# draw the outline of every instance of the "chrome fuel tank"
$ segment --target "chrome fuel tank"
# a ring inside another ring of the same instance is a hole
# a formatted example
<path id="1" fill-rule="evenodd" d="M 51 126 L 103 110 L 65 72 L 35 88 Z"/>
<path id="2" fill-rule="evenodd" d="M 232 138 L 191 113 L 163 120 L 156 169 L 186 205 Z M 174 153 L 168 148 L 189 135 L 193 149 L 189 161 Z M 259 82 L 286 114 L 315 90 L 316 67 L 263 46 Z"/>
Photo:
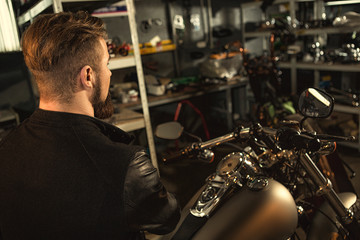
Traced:
<path id="1" fill-rule="evenodd" d="M 287 239 L 295 230 L 298 218 L 296 206 L 292 196 L 286 188 L 281 184 L 273 179 L 269 179 L 266 187 L 257 191 L 244 187 L 237 191 L 228 199 L 224 202 L 213 212 L 205 223 L 190 239 L 197 240 L 271 240 Z M 183 211 L 182 217 L 178 225 L 178 230 L 187 215 L 191 214 L 190 209 L 193 205 L 202 191 L 200 190 L 188 204 Z M 163 239 L 172 239 L 172 236 L 168 236 Z"/>

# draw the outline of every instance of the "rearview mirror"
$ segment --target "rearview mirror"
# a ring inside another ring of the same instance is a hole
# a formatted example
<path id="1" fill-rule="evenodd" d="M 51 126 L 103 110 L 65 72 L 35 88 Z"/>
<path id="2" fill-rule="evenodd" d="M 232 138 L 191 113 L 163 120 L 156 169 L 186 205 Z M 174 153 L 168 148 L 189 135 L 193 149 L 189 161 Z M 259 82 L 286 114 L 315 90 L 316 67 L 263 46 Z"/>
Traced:
<path id="1" fill-rule="evenodd" d="M 155 136 L 159 137 L 159 138 L 172 140 L 177 139 L 182 135 L 183 131 L 183 126 L 178 122 L 174 121 L 172 122 L 168 122 L 161 124 L 157 126 L 155 132 Z"/>
<path id="2" fill-rule="evenodd" d="M 301 94 L 299 98 L 298 107 L 301 114 L 306 117 L 313 118 L 325 118 L 329 116 L 332 112 L 334 104 L 334 100 L 332 96 L 321 90 L 314 88 L 309 88 L 304 91 Z"/>

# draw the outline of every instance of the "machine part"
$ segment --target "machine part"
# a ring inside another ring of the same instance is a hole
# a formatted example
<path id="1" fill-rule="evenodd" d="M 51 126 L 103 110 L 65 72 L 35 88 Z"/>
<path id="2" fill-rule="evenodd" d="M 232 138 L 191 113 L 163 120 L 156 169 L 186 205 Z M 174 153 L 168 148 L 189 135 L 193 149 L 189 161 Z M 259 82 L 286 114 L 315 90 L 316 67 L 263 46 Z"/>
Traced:
<path id="1" fill-rule="evenodd" d="M 240 165 L 243 154 L 239 152 L 229 154 L 222 159 L 218 164 L 216 172 L 221 176 L 229 176 L 233 174 L 238 168 Z"/>
<path id="2" fill-rule="evenodd" d="M 215 157 L 214 152 L 208 149 L 204 149 L 204 150 L 199 151 L 199 154 L 197 156 L 198 159 L 206 162 L 209 163 L 213 162 L 213 161 Z"/>
<path id="3" fill-rule="evenodd" d="M 224 180 L 224 179 L 219 176 L 215 176 L 206 186 L 205 188 L 200 195 L 197 201 L 194 205 L 190 210 L 191 214 L 197 217 L 206 217 L 210 216 L 211 212 L 215 209 L 222 197 L 226 192 L 229 187 L 229 186 Z"/>
<path id="4" fill-rule="evenodd" d="M 200 64 L 200 71 L 203 76 L 211 78 L 224 79 L 229 80 L 231 79 L 242 71 L 243 65 L 243 59 L 242 55 L 238 52 L 233 52 L 235 53 L 224 53 L 220 55 L 218 59 L 213 58 L 209 58 L 204 61 Z"/>
<path id="5" fill-rule="evenodd" d="M 173 25 L 174 23 L 174 28 L 177 29 L 184 29 L 185 27 L 184 20 L 182 15 L 175 15 L 174 18 Z"/>
<path id="6" fill-rule="evenodd" d="M 268 178 L 264 177 L 256 177 L 253 179 L 248 181 L 247 183 L 247 187 L 252 190 L 257 191 L 264 189 L 268 184 Z"/>
<path id="7" fill-rule="evenodd" d="M 160 82 L 155 76 L 151 75 L 145 75 L 144 77 L 146 85 L 147 90 L 149 94 L 155 95 L 157 96 L 164 95 L 166 90 L 166 86 L 161 84 Z"/>
<path id="8" fill-rule="evenodd" d="M 191 14 L 190 18 L 190 22 L 192 26 L 192 30 L 195 31 L 200 31 L 201 29 L 200 18 L 200 14 Z"/>
<path id="9" fill-rule="evenodd" d="M 257 176 L 262 176 L 262 172 L 261 170 L 250 156 L 250 155 L 244 152 L 233 152 L 224 157 L 219 163 L 217 167 L 217 174 L 225 178 L 238 177 L 241 183 L 245 183 L 249 180 L 254 180 Z"/>
<path id="10" fill-rule="evenodd" d="M 268 179 L 262 176 L 260 170 L 248 154 L 241 152 L 233 152 L 224 157 L 218 164 L 215 177 L 209 178 L 209 182 L 190 211 L 195 217 L 209 217 L 211 213 L 215 210 L 220 201 L 222 201 L 222 197 L 226 194 L 228 189 L 234 186 L 242 186 L 245 182 L 250 190 L 259 191 L 265 188 L 268 184 Z"/>

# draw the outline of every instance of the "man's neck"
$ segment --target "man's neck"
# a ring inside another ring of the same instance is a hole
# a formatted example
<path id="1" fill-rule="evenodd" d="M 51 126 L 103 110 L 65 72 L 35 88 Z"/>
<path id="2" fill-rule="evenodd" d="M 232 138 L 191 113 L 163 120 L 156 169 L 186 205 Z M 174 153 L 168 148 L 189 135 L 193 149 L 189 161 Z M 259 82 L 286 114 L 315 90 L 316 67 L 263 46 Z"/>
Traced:
<path id="1" fill-rule="evenodd" d="M 41 99 L 40 98 L 39 107 L 41 109 L 50 111 L 65 112 L 79 114 L 91 116 L 93 117 L 94 115 L 94 111 L 90 103 L 79 101 L 74 100 L 72 103 L 60 103 L 56 101 L 45 101 Z"/>

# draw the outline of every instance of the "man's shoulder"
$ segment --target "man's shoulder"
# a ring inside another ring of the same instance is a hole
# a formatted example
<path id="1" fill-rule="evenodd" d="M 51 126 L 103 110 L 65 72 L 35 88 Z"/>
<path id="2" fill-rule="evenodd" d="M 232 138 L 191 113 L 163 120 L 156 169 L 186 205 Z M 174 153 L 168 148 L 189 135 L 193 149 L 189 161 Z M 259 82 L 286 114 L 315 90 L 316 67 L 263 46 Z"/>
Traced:
<path id="1" fill-rule="evenodd" d="M 95 135 L 96 135 L 98 140 L 100 141 L 104 141 L 104 143 L 113 143 L 126 144 L 126 145 L 130 143 L 134 140 L 134 137 L 128 133 L 117 127 L 101 120 L 94 118 L 89 117 L 87 118 L 79 119 L 79 124 L 74 128 L 80 133 L 78 134 L 83 134 L 87 137 L 91 137 L 91 135 Z"/>
<path id="2" fill-rule="evenodd" d="M 123 182 L 129 165 L 136 159 L 138 154 L 143 151 L 144 148 L 136 145 L 129 145 L 127 141 L 127 134 L 122 131 L 97 121 L 92 121 L 91 119 L 90 123 L 80 126 L 75 127 L 74 131 L 77 136 L 79 142 L 91 161 L 95 163 L 95 165 L 103 174 L 108 181 L 114 183 Z"/>

